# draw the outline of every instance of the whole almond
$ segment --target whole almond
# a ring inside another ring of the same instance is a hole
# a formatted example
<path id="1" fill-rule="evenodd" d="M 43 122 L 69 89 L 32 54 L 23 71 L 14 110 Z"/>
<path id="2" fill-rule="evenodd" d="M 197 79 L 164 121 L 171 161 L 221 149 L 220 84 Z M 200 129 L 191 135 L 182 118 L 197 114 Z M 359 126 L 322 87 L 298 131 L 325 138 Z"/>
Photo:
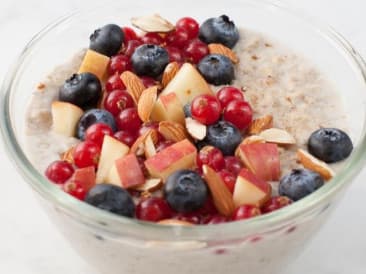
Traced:
<path id="1" fill-rule="evenodd" d="M 220 175 L 218 174 L 211 168 L 207 165 L 203 165 L 203 174 L 204 178 L 207 183 L 213 197 L 214 204 L 219 212 L 223 215 L 228 217 L 232 216 L 235 209 L 235 206 L 232 195 L 228 188 L 227 188 Z"/>
<path id="2" fill-rule="evenodd" d="M 187 138 L 188 137 L 184 126 L 181 125 L 181 124 L 169 121 L 163 121 L 159 123 L 159 130 L 158 128 L 159 133 L 163 135 L 163 137 L 167 140 L 171 140 L 175 142 L 181 141 Z"/>
<path id="3" fill-rule="evenodd" d="M 223 55 L 227 57 L 235 64 L 239 62 L 239 59 L 235 53 L 229 48 L 221 44 L 216 43 L 212 43 L 208 45 L 209 53 L 212 54 L 218 54 Z"/>
<path id="4" fill-rule="evenodd" d="M 162 86 L 165 88 L 174 77 L 177 73 L 179 70 L 179 64 L 176 62 L 170 62 L 166 67 L 163 73 L 162 80 Z"/>
<path id="5" fill-rule="evenodd" d="M 326 180 L 330 180 L 335 175 L 332 169 L 324 162 L 316 158 L 304 150 L 302 149 L 298 149 L 297 154 L 297 160 L 306 168 L 310 170 L 314 171 L 318 173 Z"/>
<path id="6" fill-rule="evenodd" d="M 60 159 L 63 161 L 69 162 L 70 164 L 74 164 L 74 160 L 73 155 L 75 148 L 76 147 L 70 147 L 69 149 L 60 155 Z"/>
<path id="7" fill-rule="evenodd" d="M 263 130 L 268 129 L 273 127 L 273 116 L 271 115 L 266 115 L 264 116 L 253 120 L 248 130 L 248 133 L 251 134 L 258 134 L 263 131 Z"/>
<path id="8" fill-rule="evenodd" d="M 145 89 L 145 87 L 141 79 L 135 74 L 129 71 L 126 71 L 122 73 L 120 77 L 125 86 L 126 86 L 127 90 L 132 97 L 136 105 L 138 104 L 139 99 L 141 95 Z"/>
<path id="9" fill-rule="evenodd" d="M 140 118 L 143 122 L 147 122 L 150 120 L 150 116 L 157 98 L 158 87 L 157 86 L 153 86 L 144 90 L 141 95 L 138 102 L 137 107 L 138 114 Z"/>

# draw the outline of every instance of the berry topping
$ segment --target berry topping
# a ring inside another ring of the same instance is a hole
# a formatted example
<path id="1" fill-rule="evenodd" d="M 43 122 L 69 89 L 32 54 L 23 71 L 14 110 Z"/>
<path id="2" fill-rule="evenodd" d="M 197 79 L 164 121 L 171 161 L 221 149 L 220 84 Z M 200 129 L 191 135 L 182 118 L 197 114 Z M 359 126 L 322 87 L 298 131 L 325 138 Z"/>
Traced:
<path id="1" fill-rule="evenodd" d="M 308 149 L 310 153 L 319 159 L 325 162 L 330 163 L 334 163 L 346 159 L 351 153 L 353 149 L 353 145 L 351 139 L 346 133 L 339 129 L 333 128 L 322 128 L 312 133 L 308 141 Z"/>
<path id="2" fill-rule="evenodd" d="M 94 32 L 90 37 L 90 44 L 89 48 L 95 51 L 110 57 L 118 53 L 122 45 L 124 38 L 124 34 L 122 30 L 118 25 L 112 24 L 108 24 L 94 31 Z"/>
<path id="3" fill-rule="evenodd" d="M 241 161 L 237 157 L 233 156 L 228 156 L 224 158 L 225 164 L 225 169 L 236 176 L 238 175 L 243 167 L 243 165 Z"/>
<path id="4" fill-rule="evenodd" d="M 141 37 L 142 44 L 149 44 L 160 45 L 164 43 L 164 41 L 162 37 L 157 33 L 148 33 Z"/>
<path id="5" fill-rule="evenodd" d="M 133 29 L 129 27 L 123 27 L 122 30 L 124 34 L 124 43 L 126 46 L 127 42 L 128 42 L 132 40 L 137 40 L 139 39 L 137 35 Z"/>
<path id="6" fill-rule="evenodd" d="M 225 109 L 223 115 L 224 120 L 230 122 L 235 125 L 238 129 L 243 130 L 247 128 L 250 124 L 252 121 L 253 112 L 251 107 L 248 102 L 241 100 L 236 100 L 229 102 Z"/>
<path id="7" fill-rule="evenodd" d="M 45 172 L 45 176 L 51 181 L 54 183 L 59 184 L 63 184 L 73 175 L 74 171 L 74 169 L 71 164 L 65 161 L 62 161 L 58 160 L 60 161 L 55 161 L 50 164 L 47 168 Z"/>
<path id="8" fill-rule="evenodd" d="M 166 66 L 169 62 L 169 56 L 167 51 L 163 48 L 159 46 L 151 44 L 147 44 L 140 46 L 136 49 L 131 58 L 134 71 L 139 75 L 143 75 L 147 76 L 156 77 L 162 73 Z"/>
<path id="9" fill-rule="evenodd" d="M 174 61 L 179 63 L 183 63 L 185 61 L 185 57 L 182 51 L 179 49 L 175 47 L 170 46 L 166 46 L 165 49 L 167 50 L 169 57 L 169 62 L 174 62 Z"/>
<path id="10" fill-rule="evenodd" d="M 288 197 L 284 196 L 275 196 L 277 197 L 272 197 L 267 203 L 263 205 L 261 209 L 262 213 L 269 213 L 282 208 L 286 206 L 291 204 L 292 202 Z"/>
<path id="11" fill-rule="evenodd" d="M 108 111 L 113 115 L 116 116 L 123 110 L 127 108 L 130 108 L 134 106 L 134 102 L 132 97 L 131 96 L 127 91 L 123 90 L 115 90 L 109 93 L 108 93 L 104 101 L 104 108 Z"/>
<path id="12" fill-rule="evenodd" d="M 113 135 L 113 131 L 109 125 L 102 123 L 97 123 L 92 125 L 86 130 L 85 136 L 85 140 L 93 142 L 99 146 L 100 147 L 101 147 L 104 139 L 105 134 L 106 135 L 110 136 Z"/>
<path id="13" fill-rule="evenodd" d="M 188 38 L 191 39 L 195 38 L 198 36 L 199 30 L 199 26 L 198 22 L 194 19 L 190 17 L 185 17 L 180 19 L 179 19 L 176 24 L 176 29 L 185 31 L 188 35 Z"/>
<path id="14" fill-rule="evenodd" d="M 104 184 L 98 184 L 91 189 L 86 195 L 85 202 L 89 204 L 99 208 L 119 215 L 129 217 L 133 217 L 135 213 L 135 206 L 131 196 L 127 191 L 120 187 L 114 185 L 108 184 L 102 183 Z"/>
<path id="15" fill-rule="evenodd" d="M 169 204 L 175 211 L 185 213 L 194 211 L 199 209 L 204 205 L 208 195 L 208 190 L 206 184 L 203 180 L 198 173 L 190 170 L 180 170 L 173 173 L 167 178 L 164 189 L 165 198 Z"/>
<path id="16" fill-rule="evenodd" d="M 155 197 L 152 197 L 145 200 L 140 201 L 136 208 L 136 217 L 141 220 L 154 222 L 158 222 L 158 221 L 171 218 L 173 213 L 168 204 L 164 199 Z"/>
<path id="17" fill-rule="evenodd" d="M 90 109 L 83 114 L 78 123 L 77 128 L 77 137 L 82 140 L 84 140 L 85 136 L 85 131 L 92 125 L 96 123 L 102 123 L 106 124 L 115 132 L 117 129 L 116 123 L 114 118 L 112 114 L 109 112 L 105 110 L 101 109 Z"/>
<path id="18" fill-rule="evenodd" d="M 114 136 L 115 138 L 125 144 L 131 147 L 135 141 L 136 141 L 137 137 L 136 133 L 134 133 L 127 131 L 119 131 L 114 134 Z"/>
<path id="19" fill-rule="evenodd" d="M 117 73 L 120 74 L 125 71 L 130 71 L 132 70 L 132 66 L 129 57 L 125 55 L 120 54 L 112 57 L 111 56 L 110 62 L 108 68 L 109 75 L 112 75 Z"/>
<path id="20" fill-rule="evenodd" d="M 119 89 L 120 90 L 125 90 L 126 88 L 118 73 L 116 73 L 114 74 L 108 78 L 105 84 L 105 88 L 107 92 L 111 92 L 111 91 Z"/>
<path id="21" fill-rule="evenodd" d="M 74 197 L 74 198 L 78 199 L 82 201 L 84 200 L 87 193 L 86 189 L 82 186 L 84 185 L 77 181 L 72 181 L 65 183 L 63 186 L 63 190 L 67 193 Z"/>
<path id="22" fill-rule="evenodd" d="M 93 166 L 97 168 L 100 156 L 101 150 L 99 146 L 95 143 L 90 141 L 86 141 L 79 143 L 75 148 L 73 153 L 73 157 L 75 165 L 79 168 Z"/>
<path id="23" fill-rule="evenodd" d="M 84 109 L 96 106 L 101 96 L 101 89 L 102 91 L 101 83 L 95 75 L 91 73 L 81 73 L 79 74 L 73 74 L 70 78 L 65 81 L 64 85 L 60 88 L 59 93 L 59 100 L 62 101 L 71 103 L 80 107 Z"/>
<path id="24" fill-rule="evenodd" d="M 212 95 L 208 95 L 204 94 L 205 95 L 200 95 L 198 96 L 192 101 L 191 106 L 191 113 L 193 118 L 199 122 L 206 125 L 215 124 L 213 123 L 217 122 L 220 117 L 221 111 L 221 107 L 219 102 L 216 97 Z"/>
<path id="25" fill-rule="evenodd" d="M 220 102 L 223 109 L 232 101 L 237 100 L 244 100 L 243 92 L 236 88 L 231 86 L 227 86 L 220 89 L 217 93 L 217 97 Z"/>
<path id="26" fill-rule="evenodd" d="M 317 173 L 306 169 L 294 169 L 280 180 L 279 189 L 279 194 L 286 196 L 292 200 L 295 201 L 299 200 L 314 192 L 314 191 L 323 186 L 324 182 L 323 178 Z"/>
<path id="27" fill-rule="evenodd" d="M 233 220 L 235 221 L 247 219 L 257 216 L 261 215 L 261 212 L 259 208 L 251 205 L 242 205 L 236 209 L 232 217 Z"/>
<path id="28" fill-rule="evenodd" d="M 236 179 L 235 175 L 224 169 L 220 171 L 219 170 L 219 174 L 227 187 L 230 191 L 232 193 L 234 193 L 235 183 L 236 183 Z"/>
<path id="29" fill-rule="evenodd" d="M 120 112 L 120 113 L 116 118 L 116 122 L 119 130 L 123 130 L 131 132 L 136 132 L 139 130 L 142 123 L 138 115 L 137 109 L 135 108 L 127 108 Z"/>
<path id="30" fill-rule="evenodd" d="M 230 84 L 234 78 L 234 67 L 232 63 L 229 58 L 223 55 L 215 54 L 211 54 L 204 57 L 198 64 L 198 69 L 207 82 L 216 86 L 221 85 Z"/>
<path id="31" fill-rule="evenodd" d="M 177 28 L 177 30 L 169 33 L 166 37 L 166 41 L 168 46 L 171 46 L 179 48 L 183 48 L 187 45 L 189 41 L 189 37 L 188 32 L 182 29 L 178 30 Z"/>
<path id="32" fill-rule="evenodd" d="M 220 121 L 213 125 L 208 126 L 207 131 L 207 135 L 203 142 L 216 147 L 221 150 L 224 155 L 233 155 L 235 150 L 240 143 L 242 138 L 239 130 L 232 124 L 226 121 Z"/>
<path id="33" fill-rule="evenodd" d="M 201 41 L 197 39 L 190 41 L 189 43 L 185 49 L 184 52 L 188 60 L 193 63 L 196 64 L 200 62 L 202 58 L 209 54 L 209 52 L 207 44 L 206 44 Z"/>
<path id="34" fill-rule="evenodd" d="M 127 56 L 131 57 L 137 47 L 141 46 L 143 43 L 141 41 L 137 40 L 131 40 L 127 42 L 124 50 L 124 54 Z"/>
<path id="35" fill-rule="evenodd" d="M 227 15 L 223 15 L 216 18 L 211 18 L 205 21 L 201 26 L 199 32 L 199 38 L 204 42 L 208 44 L 211 43 L 219 43 L 224 45 L 232 49 L 239 40 L 239 34 L 238 30 L 235 25 Z"/>
<path id="36" fill-rule="evenodd" d="M 204 146 L 200 151 L 197 156 L 196 163 L 199 169 L 201 170 L 203 165 L 207 165 L 214 169 L 215 171 L 219 171 L 224 168 L 225 164 L 224 159 L 222 152 L 218 149 L 212 146 Z"/>

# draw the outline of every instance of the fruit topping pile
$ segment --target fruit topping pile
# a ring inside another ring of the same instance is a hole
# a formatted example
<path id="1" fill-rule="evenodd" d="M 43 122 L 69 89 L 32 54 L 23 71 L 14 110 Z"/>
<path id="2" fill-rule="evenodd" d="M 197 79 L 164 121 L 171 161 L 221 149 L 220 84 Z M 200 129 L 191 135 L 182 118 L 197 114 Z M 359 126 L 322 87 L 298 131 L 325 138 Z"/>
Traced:
<path id="1" fill-rule="evenodd" d="M 197 224 L 215 224 L 246 219 L 278 210 L 312 193 L 333 177 L 334 173 L 327 164 L 341 161 L 349 156 L 353 147 L 350 139 L 345 132 L 334 128 L 320 128 L 310 135 L 307 150 L 301 148 L 291 134 L 285 130 L 274 127 L 275 122 L 272 114 L 253 118 L 254 106 L 247 101 L 240 87 L 232 86 L 236 64 L 240 61 L 234 50 L 239 39 L 239 32 L 233 21 L 226 15 L 206 20 L 201 25 L 191 17 L 180 18 L 175 25 L 157 15 L 134 18 L 130 21 L 140 32 L 110 23 L 94 31 L 90 38 L 90 44 L 78 72 L 73 75 L 60 87 L 58 99 L 52 103 L 53 131 L 64 136 L 76 138 L 80 141 L 61 155 L 61 159 L 51 163 L 45 172 L 47 178 L 72 196 L 98 208 L 123 216 L 164 224 L 192 225 Z M 302 168 L 293 169 L 289 174 L 282 174 L 280 162 L 281 151 L 297 148 L 297 159 Z M 272 186 L 276 186 L 277 191 L 272 190 Z"/>

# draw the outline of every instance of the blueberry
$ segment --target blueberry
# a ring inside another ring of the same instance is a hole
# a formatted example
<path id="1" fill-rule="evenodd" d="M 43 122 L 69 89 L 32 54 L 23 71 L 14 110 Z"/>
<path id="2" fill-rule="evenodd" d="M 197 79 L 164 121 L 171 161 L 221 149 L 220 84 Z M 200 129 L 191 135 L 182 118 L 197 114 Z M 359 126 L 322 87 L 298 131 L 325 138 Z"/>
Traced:
<path id="1" fill-rule="evenodd" d="M 167 179 L 166 183 L 164 187 L 164 194 L 167 201 L 172 208 L 176 211 L 185 213 L 194 211 L 200 209 L 204 204 L 207 198 L 208 194 L 208 190 L 206 184 L 199 174 L 193 171 L 189 170 L 180 170 L 171 174 Z"/>
<path id="2" fill-rule="evenodd" d="M 323 186 L 324 182 L 323 178 L 318 173 L 305 169 L 293 169 L 292 171 L 281 179 L 279 185 L 279 194 L 286 196 L 294 201 L 301 199 Z"/>
<path id="3" fill-rule="evenodd" d="M 138 75 L 142 75 L 146 76 L 155 77 L 159 76 L 164 70 L 166 66 L 169 62 L 169 56 L 167 51 L 163 48 L 157 45 L 149 44 L 145 44 L 136 48 L 131 58 L 132 65 L 134 70 Z"/>
<path id="4" fill-rule="evenodd" d="M 124 40 L 124 34 L 122 30 L 118 25 L 113 24 L 109 24 L 95 30 L 93 34 L 90 35 L 90 43 L 89 48 L 93 50 L 102 54 L 110 57 L 117 54 L 121 47 Z"/>
<path id="5" fill-rule="evenodd" d="M 229 17 L 225 15 L 221 16 L 216 18 L 209 18 L 200 26 L 199 35 L 200 40 L 208 44 L 213 43 L 219 43 L 224 45 L 232 49 L 239 40 L 239 32 L 235 25 L 233 21 L 231 21 Z"/>
<path id="6" fill-rule="evenodd" d="M 82 140 L 84 140 L 85 131 L 86 131 L 88 127 L 96 123 L 104 123 L 110 126 L 115 133 L 117 129 L 117 128 L 115 120 L 112 114 L 109 112 L 105 110 L 101 109 L 90 109 L 83 114 L 78 123 L 77 128 L 77 137 Z"/>
<path id="7" fill-rule="evenodd" d="M 122 188 L 115 185 L 103 183 L 95 185 L 86 195 L 85 202 L 98 208 L 123 216 L 130 217 L 134 217 L 135 211 L 135 206 L 133 200 L 128 191 Z"/>
<path id="8" fill-rule="evenodd" d="M 312 133 L 308 141 L 308 149 L 310 153 L 319 159 L 324 161 L 328 163 L 332 163 L 340 161 L 348 157 L 351 153 L 353 149 L 353 145 L 351 140 L 349 136 L 344 132 L 338 129 L 334 128 L 322 128 Z"/>
<path id="9" fill-rule="evenodd" d="M 60 88 L 59 93 L 59 100 L 62 101 L 71 103 L 85 109 L 93 107 L 97 107 L 96 106 L 102 94 L 102 88 L 100 80 L 93 74 L 85 72 L 87 73 L 73 74 L 70 78 L 65 81 L 64 85 Z"/>
<path id="10" fill-rule="evenodd" d="M 203 76 L 207 82 L 216 86 L 221 85 L 230 84 L 235 77 L 234 72 L 234 67 L 230 59 L 223 55 L 215 54 L 211 54 L 204 57 L 199 63 L 197 67 L 199 71 Z"/>
<path id="11" fill-rule="evenodd" d="M 215 124 L 208 126 L 206 138 L 202 141 L 207 144 L 219 148 L 225 156 L 233 155 L 237 146 L 241 143 L 242 137 L 239 130 L 232 124 L 226 121 L 220 121 Z"/>
<path id="12" fill-rule="evenodd" d="M 186 118 L 190 117 L 191 118 L 192 118 L 191 109 L 191 105 L 192 104 L 188 103 L 184 105 L 183 110 Z"/>

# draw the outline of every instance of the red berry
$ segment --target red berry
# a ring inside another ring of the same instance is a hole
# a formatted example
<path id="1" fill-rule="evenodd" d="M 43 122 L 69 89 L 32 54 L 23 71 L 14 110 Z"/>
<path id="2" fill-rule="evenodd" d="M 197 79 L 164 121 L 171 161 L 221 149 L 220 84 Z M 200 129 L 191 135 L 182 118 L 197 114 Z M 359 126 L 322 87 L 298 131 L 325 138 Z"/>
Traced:
<path id="1" fill-rule="evenodd" d="M 179 63 L 183 63 L 185 61 L 185 57 L 182 51 L 179 49 L 175 47 L 171 46 L 166 46 L 165 48 L 167 51 L 169 56 L 169 60 L 170 62 L 174 62 L 174 61 Z"/>
<path id="2" fill-rule="evenodd" d="M 123 130 L 131 132 L 137 132 L 139 129 L 142 123 L 138 115 L 137 109 L 135 108 L 129 108 L 122 110 L 116 118 L 116 120 L 117 126 L 119 130 Z"/>
<path id="3" fill-rule="evenodd" d="M 193 118 L 203 124 L 207 125 L 214 124 L 220 117 L 221 111 L 221 107 L 219 102 L 215 96 L 204 94 L 205 95 L 200 95 L 194 98 L 194 99 L 191 104 L 191 113 Z"/>
<path id="4" fill-rule="evenodd" d="M 166 140 L 162 141 L 157 144 L 156 151 L 157 153 L 174 144 L 175 143 L 171 140 Z"/>
<path id="5" fill-rule="evenodd" d="M 207 44 L 204 43 L 198 39 L 195 39 L 190 42 L 185 49 L 185 51 L 184 52 L 189 61 L 195 64 L 199 63 L 200 60 L 204 57 L 209 54 L 209 52 Z"/>
<path id="6" fill-rule="evenodd" d="M 110 92 L 117 89 L 125 90 L 126 88 L 120 77 L 121 76 L 117 73 L 116 73 L 109 77 L 105 84 L 105 88 L 107 92 Z"/>
<path id="7" fill-rule="evenodd" d="M 112 75 L 117 73 L 120 74 L 125 71 L 131 71 L 132 69 L 132 65 L 129 57 L 125 55 L 120 54 L 112 57 L 111 56 L 110 62 L 108 66 L 108 69 L 109 75 Z"/>
<path id="8" fill-rule="evenodd" d="M 226 170 L 221 170 L 219 173 L 219 174 L 227 187 L 230 191 L 232 194 L 234 191 L 236 181 L 236 179 L 235 175 Z"/>
<path id="9" fill-rule="evenodd" d="M 127 108 L 130 108 L 134 106 L 134 102 L 132 97 L 131 96 L 127 91 L 123 90 L 115 90 L 109 93 L 108 93 L 104 101 L 104 108 L 108 111 L 114 116 L 118 115 L 121 111 Z"/>
<path id="10" fill-rule="evenodd" d="M 176 29 L 179 30 L 183 30 L 187 32 L 189 40 L 197 37 L 199 32 L 199 25 L 197 21 L 190 17 L 185 17 L 180 19 L 179 19 L 176 24 Z"/>
<path id="11" fill-rule="evenodd" d="M 141 220 L 155 222 L 157 222 L 164 219 L 168 219 L 171 218 L 172 214 L 172 210 L 170 208 L 168 204 L 164 199 L 155 197 L 152 197 L 145 200 L 140 201 L 136 208 L 136 217 Z"/>
<path id="12" fill-rule="evenodd" d="M 114 135 L 115 138 L 125 144 L 129 146 L 130 148 L 133 145 L 137 138 L 137 135 L 134 133 L 128 132 L 130 131 L 124 131 L 123 130 L 116 132 Z"/>
<path id="13" fill-rule="evenodd" d="M 225 108 L 231 101 L 238 100 L 244 100 L 243 92 L 240 90 L 236 88 L 231 86 L 226 86 L 228 87 L 224 87 L 219 90 L 216 95 L 221 104 L 222 108 Z"/>
<path id="14" fill-rule="evenodd" d="M 131 40 L 129 41 L 125 44 L 124 54 L 126 54 L 124 55 L 131 57 L 134 52 L 137 47 L 143 44 L 141 41 L 137 40 Z"/>
<path id="15" fill-rule="evenodd" d="M 252 109 L 248 102 L 241 100 L 235 100 L 230 102 L 227 106 L 224 111 L 223 116 L 226 121 L 230 122 L 235 125 L 238 129 L 242 130 L 247 128 L 250 124 L 252 120 Z"/>
<path id="16" fill-rule="evenodd" d="M 87 193 L 86 189 L 83 186 L 80 182 L 75 181 L 71 181 L 64 184 L 63 189 L 65 192 L 78 199 L 82 201 L 84 200 Z"/>
<path id="17" fill-rule="evenodd" d="M 187 45 L 189 41 L 189 37 L 188 33 L 184 30 L 175 30 L 177 31 L 170 32 L 166 37 L 166 41 L 168 46 L 171 46 L 179 48 L 183 48 Z"/>
<path id="18" fill-rule="evenodd" d="M 97 167 L 99 161 L 100 153 L 100 148 L 96 143 L 89 141 L 85 141 L 80 143 L 75 147 L 73 154 L 73 157 L 75 164 L 78 168 L 81 168 L 91 166 Z"/>
<path id="19" fill-rule="evenodd" d="M 224 158 L 225 162 L 225 169 L 236 176 L 238 175 L 243 167 L 243 165 L 239 158 L 238 158 L 234 156 L 227 156 Z"/>
<path id="20" fill-rule="evenodd" d="M 204 215 L 213 215 L 218 214 L 218 212 L 211 197 L 208 197 L 206 200 L 205 204 L 198 210 L 197 209 L 197 214 Z"/>
<path id="21" fill-rule="evenodd" d="M 225 164 L 224 159 L 224 157 L 222 153 L 219 149 L 212 146 L 204 146 L 200 151 L 197 156 L 196 162 L 198 167 L 198 168 L 202 170 L 202 165 L 207 165 L 214 169 L 215 171 L 219 171 L 224 168 Z"/>
<path id="22" fill-rule="evenodd" d="M 129 27 L 123 27 L 122 29 L 124 33 L 124 42 L 125 46 L 130 40 L 137 40 L 139 39 L 137 35 L 133 29 Z"/>
<path id="23" fill-rule="evenodd" d="M 54 183 L 59 184 L 63 184 L 73 175 L 74 171 L 74 169 L 71 164 L 65 161 L 62 161 L 58 160 L 60 161 L 55 161 L 50 164 L 47 168 L 45 172 L 45 176 L 51 181 Z"/>
<path id="24" fill-rule="evenodd" d="M 261 209 L 261 211 L 264 213 L 269 213 L 282 208 L 286 206 L 291 204 L 293 202 L 288 197 L 284 196 L 275 196 L 277 197 L 272 197 L 266 204 L 265 203 Z"/>
<path id="25" fill-rule="evenodd" d="M 103 143 L 104 137 L 106 135 L 110 136 L 113 135 L 113 131 L 111 127 L 109 125 L 102 123 L 96 123 L 92 125 L 86 130 L 85 136 L 85 140 L 94 142 L 95 143 L 100 147 L 101 147 Z"/>
<path id="26" fill-rule="evenodd" d="M 204 221 L 204 224 L 219 224 L 228 222 L 229 220 L 228 218 L 219 214 L 214 214 L 216 215 L 211 216 Z"/>
<path id="27" fill-rule="evenodd" d="M 140 78 L 142 81 L 145 87 L 148 88 L 154 86 L 159 85 L 159 82 L 152 78 L 147 76 L 141 76 Z"/>
<path id="28" fill-rule="evenodd" d="M 186 222 L 194 224 L 200 224 L 201 220 L 200 216 L 195 213 L 180 213 L 176 215 L 173 217 L 177 220 Z"/>
<path id="29" fill-rule="evenodd" d="M 254 206 L 250 205 L 243 205 L 239 207 L 235 210 L 235 211 L 232 218 L 235 221 L 252 218 L 252 217 L 259 216 L 261 213 L 260 209 Z"/>
<path id="30" fill-rule="evenodd" d="M 151 44 L 160 45 L 164 43 L 164 39 L 157 33 L 148 33 L 141 37 L 142 44 Z"/>

